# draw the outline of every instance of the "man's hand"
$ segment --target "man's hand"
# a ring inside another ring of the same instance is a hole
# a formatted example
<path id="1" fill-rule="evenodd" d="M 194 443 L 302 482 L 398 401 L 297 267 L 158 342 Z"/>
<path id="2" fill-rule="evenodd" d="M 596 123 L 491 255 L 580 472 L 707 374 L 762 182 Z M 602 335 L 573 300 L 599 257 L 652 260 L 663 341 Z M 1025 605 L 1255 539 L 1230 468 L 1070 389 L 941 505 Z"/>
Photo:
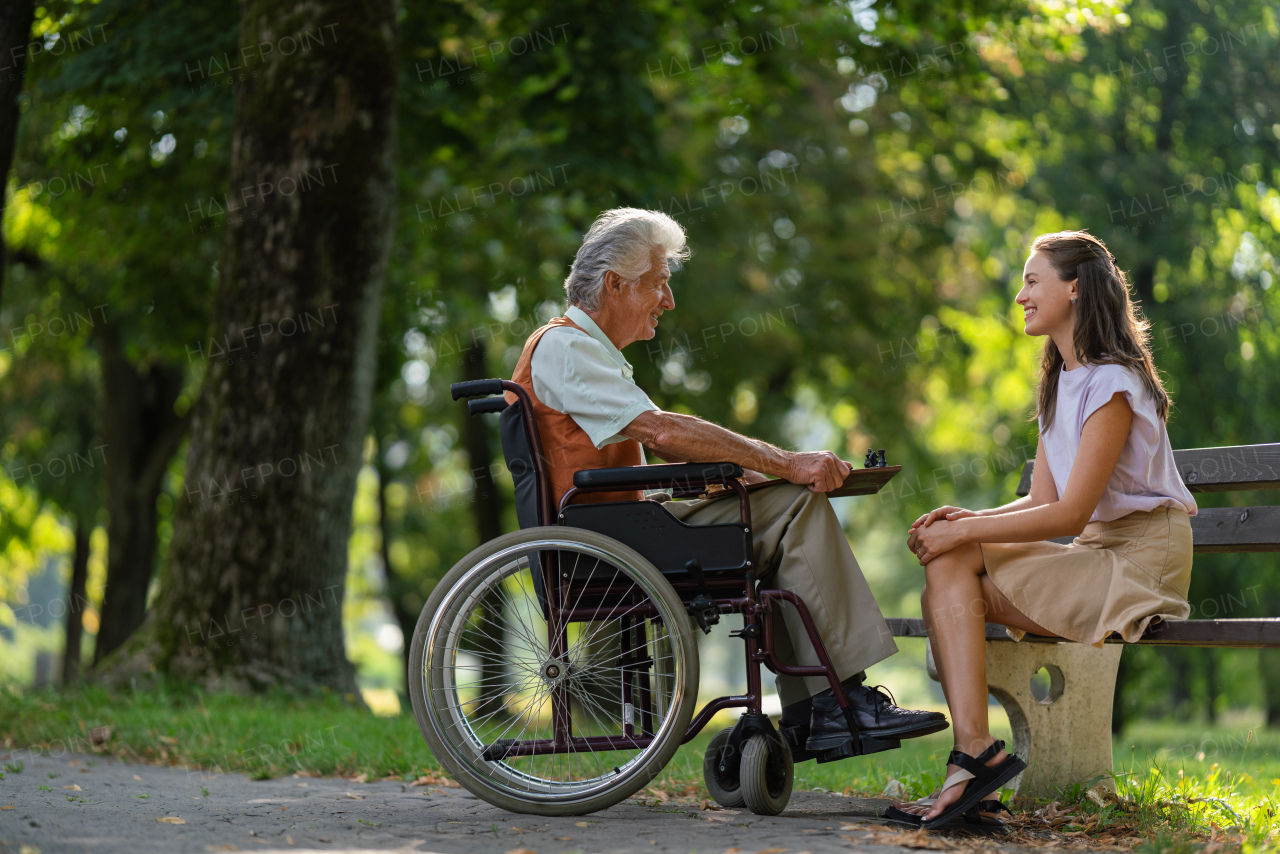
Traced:
<path id="1" fill-rule="evenodd" d="M 828 450 L 818 452 L 799 452 L 791 455 L 790 469 L 786 477 L 791 482 L 807 486 L 813 492 L 826 493 L 834 490 L 843 484 L 851 469 L 850 465 Z"/>

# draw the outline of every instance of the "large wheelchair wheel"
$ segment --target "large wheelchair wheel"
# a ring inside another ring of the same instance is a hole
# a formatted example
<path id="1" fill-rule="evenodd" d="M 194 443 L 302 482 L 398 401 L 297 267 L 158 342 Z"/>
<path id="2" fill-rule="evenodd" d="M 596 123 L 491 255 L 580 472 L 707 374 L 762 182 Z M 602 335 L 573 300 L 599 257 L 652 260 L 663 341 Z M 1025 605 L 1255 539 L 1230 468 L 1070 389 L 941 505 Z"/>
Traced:
<path id="1" fill-rule="evenodd" d="M 676 753 L 692 716 L 698 688 L 698 656 L 689 618 L 678 594 L 652 564 L 627 546 L 598 533 L 569 527 L 538 527 L 506 534 L 471 552 L 442 579 L 424 607 L 414 634 L 409 660 L 408 687 L 418 725 L 437 759 L 466 789 L 495 806 L 517 812 L 545 815 L 585 814 L 616 804 L 649 783 Z"/>

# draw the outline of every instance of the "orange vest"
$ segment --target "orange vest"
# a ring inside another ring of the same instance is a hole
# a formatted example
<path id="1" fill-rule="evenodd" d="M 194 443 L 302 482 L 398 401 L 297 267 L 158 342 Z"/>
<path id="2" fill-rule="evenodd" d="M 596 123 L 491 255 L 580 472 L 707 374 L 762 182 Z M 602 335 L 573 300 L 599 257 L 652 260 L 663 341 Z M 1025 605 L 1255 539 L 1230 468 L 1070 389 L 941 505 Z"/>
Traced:
<path id="1" fill-rule="evenodd" d="M 561 498 L 573 485 L 573 474 L 579 470 L 611 467 L 636 466 L 644 463 L 642 446 L 636 440 L 627 439 L 597 449 L 586 434 L 568 414 L 560 412 L 541 402 L 534 390 L 531 373 L 531 362 L 534 351 L 543 335 L 553 328 L 566 326 L 583 331 L 581 327 L 564 317 L 557 317 L 533 333 L 527 340 L 511 380 L 522 386 L 531 398 L 542 445 L 541 452 L 549 473 L 554 501 L 557 508 Z M 641 491 L 584 493 L 574 499 L 574 503 L 585 503 L 644 499 Z M 507 403 L 515 403 L 516 397 L 512 392 L 506 392 Z"/>

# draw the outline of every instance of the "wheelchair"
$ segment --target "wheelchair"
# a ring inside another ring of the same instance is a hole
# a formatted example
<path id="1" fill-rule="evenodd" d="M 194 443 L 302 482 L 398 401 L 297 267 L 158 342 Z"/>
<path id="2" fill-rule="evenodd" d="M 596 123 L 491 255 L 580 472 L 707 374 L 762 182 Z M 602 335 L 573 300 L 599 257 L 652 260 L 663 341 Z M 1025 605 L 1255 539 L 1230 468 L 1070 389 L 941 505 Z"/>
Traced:
<path id="1" fill-rule="evenodd" d="M 498 413 L 503 452 L 514 481 L 519 529 L 480 546 L 449 570 L 424 606 L 412 639 L 407 683 L 416 720 L 435 757 L 462 786 L 488 803 L 513 812 L 550 816 L 586 814 L 615 805 L 650 784 L 684 743 L 693 739 L 722 709 L 744 709 L 736 724 L 713 737 L 703 761 L 704 782 L 717 804 L 768 816 L 782 813 L 792 792 L 794 762 L 828 762 L 900 747 L 898 740 L 862 736 L 807 606 L 796 594 L 758 585 L 753 564 L 751 509 L 740 466 L 728 463 L 651 465 L 579 471 L 556 507 L 528 394 L 515 382 L 488 378 L 451 385 L 453 400 L 466 399 L 470 414 Z M 779 732 L 762 710 L 761 664 L 782 675 L 826 678 L 847 718 L 851 734 L 843 745 L 817 754 L 804 748 L 809 725 Z M 724 614 L 741 614 L 743 627 L 731 633 L 745 644 L 747 693 L 713 699 L 695 714 L 699 682 L 698 629 L 707 632 Z M 715 483 L 730 488 L 739 500 L 740 522 L 689 526 L 653 500 L 574 504 L 583 493 L 670 489 L 676 497 L 696 497 Z M 788 665 L 774 654 L 772 613 L 785 601 L 797 610 L 820 665 Z"/>

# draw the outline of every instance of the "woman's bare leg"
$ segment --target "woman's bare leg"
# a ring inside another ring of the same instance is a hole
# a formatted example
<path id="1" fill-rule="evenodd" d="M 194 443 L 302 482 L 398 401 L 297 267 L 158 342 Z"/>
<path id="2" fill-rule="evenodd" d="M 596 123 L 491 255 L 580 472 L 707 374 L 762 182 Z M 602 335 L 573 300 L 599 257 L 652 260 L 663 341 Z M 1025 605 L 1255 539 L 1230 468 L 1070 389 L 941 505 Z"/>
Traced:
<path id="1" fill-rule="evenodd" d="M 972 544 L 955 549 L 936 558 L 926 566 L 926 583 L 922 606 L 935 662 L 951 714 L 956 748 L 970 755 L 977 755 L 996 740 L 990 735 L 987 711 L 988 690 L 985 669 L 985 624 L 987 620 L 1038 634 L 1053 634 L 1021 613 L 998 590 L 986 574 L 980 546 Z M 908 811 L 931 817 L 941 812 L 963 792 L 963 786 L 957 786 L 939 795 L 937 802 L 930 808 L 917 807 Z M 995 764 L 1003 760 L 1006 754 L 1002 750 L 987 764 Z M 949 765 L 947 775 L 959 769 Z"/>

